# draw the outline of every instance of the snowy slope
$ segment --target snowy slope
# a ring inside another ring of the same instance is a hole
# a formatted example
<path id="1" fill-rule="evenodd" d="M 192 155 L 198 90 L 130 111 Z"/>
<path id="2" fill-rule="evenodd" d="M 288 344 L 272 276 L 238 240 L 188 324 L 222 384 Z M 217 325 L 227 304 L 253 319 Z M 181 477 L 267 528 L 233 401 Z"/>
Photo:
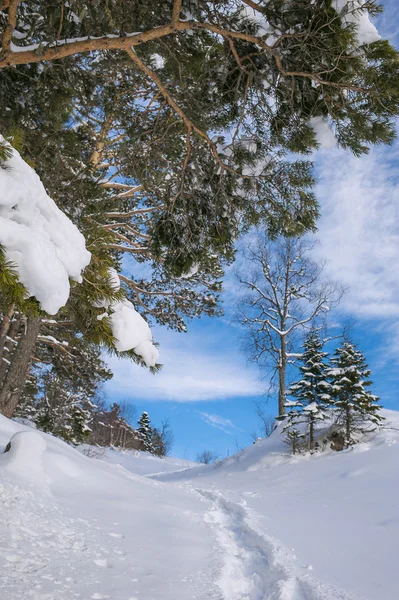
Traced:
<path id="1" fill-rule="evenodd" d="M 332 451 L 318 456 L 293 458 L 288 456 L 287 449 L 278 432 L 215 466 L 203 466 L 184 472 L 160 476 L 163 480 L 184 482 L 197 488 L 207 489 L 243 508 L 255 529 L 279 540 L 290 549 L 301 563 L 310 565 L 313 575 L 356 596 L 370 600 L 393 600 L 399 597 L 399 577 L 397 566 L 399 540 L 399 412 L 383 411 L 386 421 L 386 428 L 353 449 L 338 453 Z"/>
<path id="2" fill-rule="evenodd" d="M 123 450 L 119 450 L 107 448 L 103 453 L 100 452 L 99 458 L 109 463 L 119 465 L 131 472 L 143 476 L 159 474 L 167 472 L 173 472 L 193 467 L 197 464 L 188 460 L 170 457 L 160 458 L 146 452 Z"/>
<path id="3" fill-rule="evenodd" d="M 221 598 L 214 581 L 213 534 L 203 525 L 203 503 L 201 499 L 175 487 L 161 484 L 130 473 L 121 467 L 86 457 L 55 438 L 39 433 L 0 417 L 0 442 L 3 448 L 14 432 L 25 430 L 26 446 L 20 448 L 19 456 L 0 455 L 0 598 L 6 600 L 105 600 L 171 600 Z M 45 440 L 47 447 L 42 458 L 33 439 L 39 436 Z M 46 480 L 46 486 L 40 474 L 41 468 Z"/>
<path id="4" fill-rule="evenodd" d="M 88 458 L 59 440 L 0 417 L 0 452 L 15 432 L 10 451 L 0 457 L 0 597 L 9 600 L 192 600 L 395 600 L 399 595 L 399 582 L 396 565 L 399 531 L 398 482 L 399 414 L 386 412 L 389 428 L 353 450 L 309 458 L 290 458 L 277 433 L 215 466 L 183 468 L 181 462 L 170 459 L 167 465 L 181 470 L 143 477 L 133 472 L 159 472 L 160 459 L 110 451 L 100 460 Z"/>

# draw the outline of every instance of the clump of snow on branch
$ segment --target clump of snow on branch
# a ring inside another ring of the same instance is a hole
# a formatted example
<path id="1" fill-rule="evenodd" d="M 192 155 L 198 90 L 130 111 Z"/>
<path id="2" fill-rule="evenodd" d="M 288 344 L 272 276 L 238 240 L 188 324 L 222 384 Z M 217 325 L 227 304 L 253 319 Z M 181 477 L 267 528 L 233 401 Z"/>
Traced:
<path id="1" fill-rule="evenodd" d="M 147 323 L 139 313 L 135 309 L 132 303 L 126 300 L 113 304 L 111 308 L 112 312 L 109 319 L 115 340 L 115 346 L 118 351 L 126 351 L 132 349 L 142 357 L 147 366 L 155 366 L 158 356 L 158 351 L 152 342 L 152 335 L 149 327 Z"/>
<path id="2" fill-rule="evenodd" d="M 153 345 L 151 331 L 147 323 L 144 319 L 136 310 L 131 302 L 125 299 L 125 300 L 110 303 L 106 301 L 95 303 L 98 307 L 103 306 L 108 312 L 98 316 L 102 318 L 107 315 L 115 339 L 114 344 L 115 348 L 121 352 L 134 349 L 135 353 L 141 356 L 147 366 L 155 366 L 159 355 L 157 348 Z M 117 292 L 120 288 L 120 280 L 117 271 L 111 268 L 109 271 L 109 279 L 111 287 Z"/>
<path id="3" fill-rule="evenodd" d="M 23 159 L 14 148 L 12 155 L 0 169 L 0 243 L 4 249 L 6 259 L 13 264 L 20 281 L 25 287 L 29 295 L 35 297 L 43 310 L 52 315 L 56 314 L 60 308 L 66 304 L 70 291 L 69 278 L 81 283 L 81 272 L 89 264 L 91 255 L 86 249 L 84 237 L 75 226 L 47 194 L 40 179 L 33 169 Z M 6 143 L 1 135 L 0 142 Z"/>
<path id="4" fill-rule="evenodd" d="M 334 148 L 336 145 L 336 139 L 334 134 L 328 123 L 327 119 L 320 116 L 312 117 L 309 122 L 315 133 L 317 141 L 321 148 L 328 149 Z"/>
<path id="5" fill-rule="evenodd" d="M 195 276 L 198 273 L 199 269 L 199 265 L 198 263 L 194 263 L 187 272 L 182 274 L 180 277 L 182 279 L 188 279 Z"/>
<path id="6" fill-rule="evenodd" d="M 335 0 L 333 4 L 338 13 L 344 12 L 342 21 L 346 24 L 352 24 L 356 25 L 356 34 L 359 45 L 370 44 L 381 39 L 381 37 L 376 28 L 370 20 L 367 10 L 361 10 L 365 0 Z"/>

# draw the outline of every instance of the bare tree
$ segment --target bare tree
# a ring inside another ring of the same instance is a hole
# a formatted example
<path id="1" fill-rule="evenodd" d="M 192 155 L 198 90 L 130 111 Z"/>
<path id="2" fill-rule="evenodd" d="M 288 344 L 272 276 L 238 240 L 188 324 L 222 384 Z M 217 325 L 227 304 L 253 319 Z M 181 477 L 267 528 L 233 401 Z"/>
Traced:
<path id="1" fill-rule="evenodd" d="M 164 449 L 164 456 L 169 456 L 173 446 L 174 442 L 174 435 L 168 418 L 167 420 L 162 421 L 159 430 L 163 445 Z"/>
<path id="2" fill-rule="evenodd" d="M 138 412 L 136 406 L 131 402 L 125 401 L 120 402 L 120 411 L 119 415 L 123 418 L 125 422 L 132 426 L 137 422 Z"/>
<path id="3" fill-rule="evenodd" d="M 250 359 L 257 363 L 259 367 L 272 372 L 271 382 L 278 376 L 278 416 L 285 415 L 287 368 L 301 355 L 295 351 L 301 331 L 310 327 L 330 309 L 338 304 L 343 292 L 342 287 L 336 283 L 322 281 L 323 264 L 314 263 L 310 258 L 310 252 L 313 246 L 305 240 L 297 237 L 287 238 L 281 237 L 271 243 L 262 232 L 257 232 L 255 239 L 245 253 L 245 268 L 238 275 L 238 280 L 246 292 L 237 305 L 238 320 L 247 330 L 245 349 Z"/>
<path id="4" fill-rule="evenodd" d="M 217 456 L 213 451 L 206 449 L 203 450 L 203 451 L 197 454 L 196 458 L 196 462 L 198 462 L 206 465 L 211 463 L 215 461 L 217 457 Z"/>
<path id="5" fill-rule="evenodd" d="M 274 429 L 275 425 L 275 418 L 269 413 L 265 409 L 265 401 L 259 400 L 254 401 L 256 415 L 258 418 L 259 426 L 252 431 L 250 435 L 254 442 L 260 438 L 266 438 L 270 436 Z"/>

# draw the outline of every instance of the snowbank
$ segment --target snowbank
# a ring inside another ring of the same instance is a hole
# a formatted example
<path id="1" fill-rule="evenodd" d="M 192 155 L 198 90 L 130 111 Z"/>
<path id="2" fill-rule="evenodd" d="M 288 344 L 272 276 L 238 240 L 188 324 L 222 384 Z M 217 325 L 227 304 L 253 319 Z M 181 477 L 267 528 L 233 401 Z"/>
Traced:
<path id="1" fill-rule="evenodd" d="M 219 464 L 198 467 L 179 473 L 159 475 L 155 477 L 157 481 L 175 482 L 208 491 L 223 512 L 231 514 L 234 507 L 245 508 L 246 524 L 250 523 L 253 530 L 279 540 L 285 548 L 292 549 L 291 557 L 300 564 L 308 565 L 313 575 L 327 584 L 345 590 L 343 593 L 324 591 L 320 583 L 318 592 L 303 590 L 302 584 L 291 597 L 288 593 L 287 598 L 316 598 L 320 600 L 356 599 L 369 600 L 390 600 L 398 597 L 397 554 L 397 541 L 399 537 L 399 480 L 397 476 L 399 460 L 399 412 L 382 410 L 386 427 L 368 436 L 364 442 L 341 452 L 328 451 L 319 454 L 291 457 L 277 429 L 269 438 L 256 443 Z M 252 534 L 251 546 L 262 547 Z M 253 597 L 270 597 L 266 594 Z M 217 495 L 222 495 L 222 500 L 217 500 Z M 256 573 L 262 577 L 262 569 Z"/>
<path id="2" fill-rule="evenodd" d="M 105 600 L 174 600 L 227 598 L 231 600 L 360 600 L 393 600 L 398 596 L 397 559 L 399 482 L 397 472 L 399 445 L 399 413 L 384 411 L 387 427 L 352 449 L 309 456 L 290 457 L 278 430 L 268 439 L 255 444 L 215 466 L 194 467 L 178 474 L 168 474 L 149 479 L 134 473 L 146 470 L 145 462 L 154 463 L 148 470 L 158 469 L 163 460 L 132 452 L 106 451 L 105 461 L 87 458 L 60 440 L 0 416 L 0 451 L 12 437 L 27 441 L 41 451 L 43 447 L 32 434 L 44 438 L 46 445 L 42 464 L 53 497 L 45 499 L 23 486 L 20 477 L 3 467 L 8 455 L 0 456 L 0 588 L 6 600 L 80 599 Z M 28 465 L 30 460 L 22 442 L 20 460 Z"/>
<path id="3" fill-rule="evenodd" d="M 42 491 L 47 491 L 47 486 L 42 459 L 46 448 L 46 442 L 42 435 L 34 431 L 19 431 L 13 435 L 10 441 L 11 448 L 4 454 L 0 455 L 0 470 L 8 473 L 34 485 Z"/>
<path id="4" fill-rule="evenodd" d="M 37 174 L 21 157 L 17 151 L 13 149 L 13 155 L 0 169 L 0 244 L 4 247 L 6 258 L 14 265 L 20 281 L 26 288 L 29 294 L 37 298 L 43 310 L 52 315 L 56 314 L 60 308 L 66 304 L 70 291 L 69 278 L 81 282 L 81 271 L 90 263 L 90 253 L 86 250 L 84 237 L 47 194 Z M 0 135 L 0 142 L 5 143 L 4 138 Z"/>
<path id="5" fill-rule="evenodd" d="M 0 465 L 0 594 L 1 600 L 125 600 L 184 600 L 195 597 L 204 600 L 218 597 L 213 575 L 215 563 L 213 536 L 204 523 L 203 512 L 207 507 L 200 498 L 175 486 L 163 485 L 127 471 L 122 467 L 86 457 L 60 440 L 46 434 L 38 433 L 47 444 L 43 459 L 44 470 L 51 493 L 48 497 L 39 494 L 38 490 L 24 484 L 20 477 Z M 0 451 L 17 431 L 29 432 L 29 428 L 0 416 Z M 27 465 L 30 458 L 25 454 Z"/>

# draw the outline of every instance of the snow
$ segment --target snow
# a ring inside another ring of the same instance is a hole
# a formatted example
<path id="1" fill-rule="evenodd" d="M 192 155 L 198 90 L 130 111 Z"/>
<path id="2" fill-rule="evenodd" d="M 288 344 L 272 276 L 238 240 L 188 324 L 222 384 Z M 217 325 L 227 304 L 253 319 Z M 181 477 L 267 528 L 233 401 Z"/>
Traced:
<path id="1" fill-rule="evenodd" d="M 335 136 L 328 123 L 327 119 L 320 116 L 310 118 L 310 122 L 309 122 L 315 133 L 317 142 L 321 148 L 326 149 L 330 149 L 336 147 L 336 141 Z"/>
<path id="2" fill-rule="evenodd" d="M 112 312 L 109 318 L 113 334 L 115 338 L 115 347 L 120 352 L 129 350 L 133 348 L 136 354 L 142 357 L 147 366 L 155 366 L 159 355 L 157 348 L 153 345 L 151 331 L 147 323 L 139 313 L 135 309 L 132 303 L 128 299 L 114 304 L 111 306 Z"/>
<path id="3" fill-rule="evenodd" d="M 110 448 L 106 448 L 103 455 L 100 448 L 100 454 L 101 460 L 121 466 L 130 472 L 145 476 L 177 471 L 186 469 L 192 467 L 197 466 L 197 464 L 188 460 L 170 457 L 161 458 L 153 455 L 147 452 L 141 452 L 133 450 L 119 450 Z"/>
<path id="4" fill-rule="evenodd" d="M 6 259 L 14 265 L 19 279 L 26 289 L 29 295 L 36 297 L 44 311 L 54 316 L 67 302 L 70 290 L 69 278 L 81 283 L 81 273 L 90 261 L 90 253 L 86 250 L 84 237 L 47 194 L 39 178 L 32 168 L 23 160 L 17 151 L 13 150 L 12 157 L 4 163 L 6 168 L 0 168 L 0 243 L 5 250 Z M 0 136 L 0 142 L 5 143 L 4 137 Z"/>
<path id="5" fill-rule="evenodd" d="M 10 439 L 11 447 L 7 453 L 2 456 L 1 468 L 5 472 L 9 472 L 22 479 L 23 482 L 30 482 L 44 490 L 47 486 L 42 461 L 42 457 L 46 448 L 46 443 L 43 437 L 35 431 L 18 431 Z"/>
<path id="6" fill-rule="evenodd" d="M 156 53 L 150 56 L 151 60 L 151 61 L 155 69 L 163 69 L 165 65 L 165 59 L 160 55 Z"/>
<path id="7" fill-rule="evenodd" d="M 101 459 L 88 458 L 60 440 L 0 416 L 0 450 L 12 439 L 11 451 L 0 456 L 0 587 L 6 600 L 188 600 L 390 600 L 397 597 L 398 485 L 399 413 L 384 411 L 387 427 L 350 450 L 309 456 L 290 457 L 277 429 L 268 440 L 262 440 L 216 465 L 190 466 L 177 459 L 161 459 L 144 454 L 106 450 Z M 45 481 L 29 477 L 29 471 L 44 474 Z"/>
<path id="8" fill-rule="evenodd" d="M 144 319 L 136 310 L 132 303 L 126 299 L 116 302 L 110 302 L 105 299 L 96 301 L 94 305 L 98 308 L 104 307 L 107 311 L 97 316 L 98 321 L 108 317 L 114 339 L 114 345 L 117 350 L 121 352 L 133 349 L 143 360 L 148 367 L 156 365 L 159 356 L 159 352 L 152 342 L 152 336 L 151 331 L 147 323 Z M 116 270 L 110 267 L 109 272 L 109 280 L 111 288 L 117 292 L 120 290 L 120 279 Z"/>
<path id="9" fill-rule="evenodd" d="M 182 279 L 186 279 L 190 278 L 194 276 L 198 273 L 199 269 L 199 265 L 198 263 L 194 263 L 187 272 L 182 274 L 180 277 Z"/>
<path id="10" fill-rule="evenodd" d="M 290 574 L 286 598 L 290 600 L 299 599 L 335 600 L 339 599 L 390 600 L 398 596 L 397 558 L 397 540 L 399 535 L 398 502 L 399 482 L 396 476 L 399 453 L 399 412 L 382 410 L 387 427 L 352 449 L 340 452 L 328 451 L 320 455 L 292 457 L 288 456 L 288 448 L 279 435 L 280 426 L 267 440 L 262 440 L 217 465 L 201 466 L 182 472 L 157 476 L 157 481 L 167 481 L 208 491 L 228 502 L 232 512 L 237 505 L 245 510 L 246 520 L 261 538 L 270 541 L 269 552 L 275 565 L 275 554 L 283 553 L 284 562 Z M 268 590 L 269 595 L 235 596 L 239 598 L 281 598 Z M 304 565 L 313 567 L 312 576 L 304 575 Z M 298 586 L 296 590 L 288 592 L 289 585 Z M 262 577 L 262 571 L 259 567 L 254 573 Z M 245 535 L 242 531 L 235 528 L 235 534 Z"/>
<path id="11" fill-rule="evenodd" d="M 357 29 L 356 33 L 359 45 L 370 44 L 381 39 L 376 28 L 370 20 L 368 13 L 364 11 L 359 12 L 358 8 L 365 4 L 365 0 L 334 0 L 333 6 L 339 13 L 344 10 L 350 11 L 343 15 L 343 23 L 355 24 Z"/>

